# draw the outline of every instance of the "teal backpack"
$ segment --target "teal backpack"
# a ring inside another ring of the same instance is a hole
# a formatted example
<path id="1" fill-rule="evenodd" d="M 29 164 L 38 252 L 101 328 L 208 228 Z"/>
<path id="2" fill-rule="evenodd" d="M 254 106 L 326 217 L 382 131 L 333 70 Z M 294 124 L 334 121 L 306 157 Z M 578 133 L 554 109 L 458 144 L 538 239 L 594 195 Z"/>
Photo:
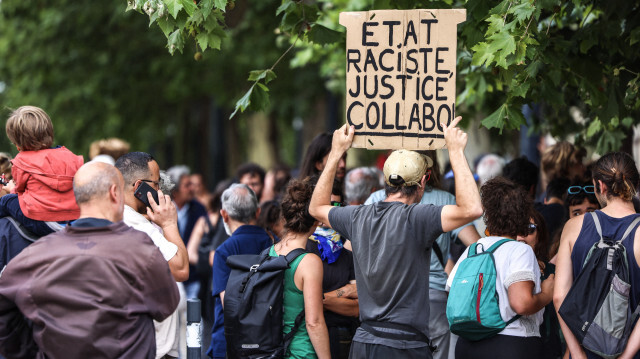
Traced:
<path id="1" fill-rule="evenodd" d="M 507 322 L 502 319 L 500 312 L 498 294 L 496 290 L 496 271 L 493 253 L 499 247 L 506 242 L 513 241 L 512 239 L 502 239 L 495 243 L 487 250 L 478 253 L 478 247 L 483 244 L 474 243 L 469 247 L 468 256 L 459 264 L 451 285 L 446 308 L 446 313 L 451 332 L 470 341 L 476 341 L 488 338 L 497 334 L 514 321 L 518 319 L 521 315 L 516 315 Z"/>

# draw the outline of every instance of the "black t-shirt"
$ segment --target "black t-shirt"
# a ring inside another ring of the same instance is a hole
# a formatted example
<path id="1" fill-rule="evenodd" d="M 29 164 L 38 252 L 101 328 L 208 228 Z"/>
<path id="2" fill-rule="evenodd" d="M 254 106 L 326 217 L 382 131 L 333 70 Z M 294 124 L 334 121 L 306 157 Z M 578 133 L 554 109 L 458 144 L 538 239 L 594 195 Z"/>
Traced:
<path id="1" fill-rule="evenodd" d="M 330 264 L 323 260 L 323 293 L 329 292 L 340 288 L 349 283 L 350 281 L 355 280 L 355 276 L 352 252 L 343 247 L 337 260 Z M 325 321 L 328 327 L 337 326 L 344 326 L 349 327 L 355 323 L 357 318 L 343 316 L 327 310 L 325 313 Z M 312 240 L 308 240 L 306 247 L 307 252 L 314 253 L 320 257 L 320 252 L 318 248 L 318 243 Z"/>
<path id="2" fill-rule="evenodd" d="M 347 284 L 352 280 L 355 280 L 355 276 L 353 262 L 353 256 L 351 252 L 343 247 L 337 260 L 330 264 L 323 260 L 323 268 L 324 272 L 323 281 L 323 293 L 329 292 L 340 288 Z M 318 243 L 312 240 L 308 240 L 306 247 L 307 252 L 316 254 L 320 258 L 320 252 L 318 248 Z"/>

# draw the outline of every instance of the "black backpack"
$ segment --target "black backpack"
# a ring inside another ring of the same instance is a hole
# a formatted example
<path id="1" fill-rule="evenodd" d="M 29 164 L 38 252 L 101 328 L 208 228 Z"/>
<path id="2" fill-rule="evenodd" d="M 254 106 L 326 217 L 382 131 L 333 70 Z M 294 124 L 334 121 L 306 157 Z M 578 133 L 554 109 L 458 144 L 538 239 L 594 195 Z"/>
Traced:
<path id="1" fill-rule="evenodd" d="M 626 250 L 622 243 L 629 235 L 640 221 L 640 217 L 636 218 L 629 226 L 619 240 L 603 237 L 600 222 L 595 212 L 590 212 L 600 239 L 591 248 L 583 264 L 581 272 L 574 280 L 573 284 L 558 311 L 564 321 L 582 346 L 589 351 L 606 358 L 614 358 L 621 354 L 625 348 L 640 306 L 634 312 L 630 306 L 629 295 L 631 289 Z"/>
<path id="2" fill-rule="evenodd" d="M 294 335 L 304 318 L 304 310 L 297 316 L 293 328 L 287 335 L 283 335 L 283 318 L 284 274 L 290 263 L 305 252 L 303 249 L 295 249 L 286 256 L 270 257 L 268 248 L 258 255 L 235 255 L 228 257 L 227 264 L 232 270 L 226 287 L 224 299 L 224 325 L 228 358 L 283 358 Z"/>

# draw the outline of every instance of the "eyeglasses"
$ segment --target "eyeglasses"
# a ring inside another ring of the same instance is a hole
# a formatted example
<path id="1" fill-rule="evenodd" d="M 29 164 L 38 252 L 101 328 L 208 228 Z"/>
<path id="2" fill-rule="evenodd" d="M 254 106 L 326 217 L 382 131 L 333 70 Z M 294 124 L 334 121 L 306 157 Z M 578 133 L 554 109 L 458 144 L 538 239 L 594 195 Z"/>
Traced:
<path id="1" fill-rule="evenodd" d="M 593 185 L 590 185 L 586 186 L 570 186 L 567 191 L 570 194 L 578 194 L 582 191 L 589 194 L 594 194 L 594 187 Z"/>
<path id="2" fill-rule="evenodd" d="M 529 235 L 534 234 L 536 232 L 537 228 L 538 225 L 534 223 L 530 223 L 528 227 Z"/>
<path id="3" fill-rule="evenodd" d="M 342 203 L 338 201 L 331 201 L 331 206 L 340 207 L 342 206 Z"/>
<path id="4" fill-rule="evenodd" d="M 159 187 L 159 183 L 158 181 L 154 181 L 145 179 L 140 179 L 140 181 L 141 181 L 153 184 L 154 185 L 157 187 Z M 134 184 L 135 186 L 135 183 Z"/>

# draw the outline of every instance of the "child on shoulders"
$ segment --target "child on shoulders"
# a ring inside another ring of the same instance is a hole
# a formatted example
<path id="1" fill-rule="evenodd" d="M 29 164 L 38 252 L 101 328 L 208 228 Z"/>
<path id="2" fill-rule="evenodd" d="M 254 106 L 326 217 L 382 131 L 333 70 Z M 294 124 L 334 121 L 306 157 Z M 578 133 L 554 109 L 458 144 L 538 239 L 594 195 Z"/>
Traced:
<path id="1" fill-rule="evenodd" d="M 84 161 L 82 156 L 77 156 L 63 146 L 52 147 L 54 136 L 52 121 L 42 109 L 32 106 L 22 106 L 12 113 L 6 122 L 6 132 L 9 139 L 17 148 L 19 152 L 13 160 L 12 174 L 14 183 L 7 186 L 11 189 L 11 193 L 0 198 L 0 217 L 11 216 L 36 235 L 41 236 L 46 235 L 62 228 L 64 222 L 77 219 L 80 213 L 73 193 L 73 177 Z"/>

